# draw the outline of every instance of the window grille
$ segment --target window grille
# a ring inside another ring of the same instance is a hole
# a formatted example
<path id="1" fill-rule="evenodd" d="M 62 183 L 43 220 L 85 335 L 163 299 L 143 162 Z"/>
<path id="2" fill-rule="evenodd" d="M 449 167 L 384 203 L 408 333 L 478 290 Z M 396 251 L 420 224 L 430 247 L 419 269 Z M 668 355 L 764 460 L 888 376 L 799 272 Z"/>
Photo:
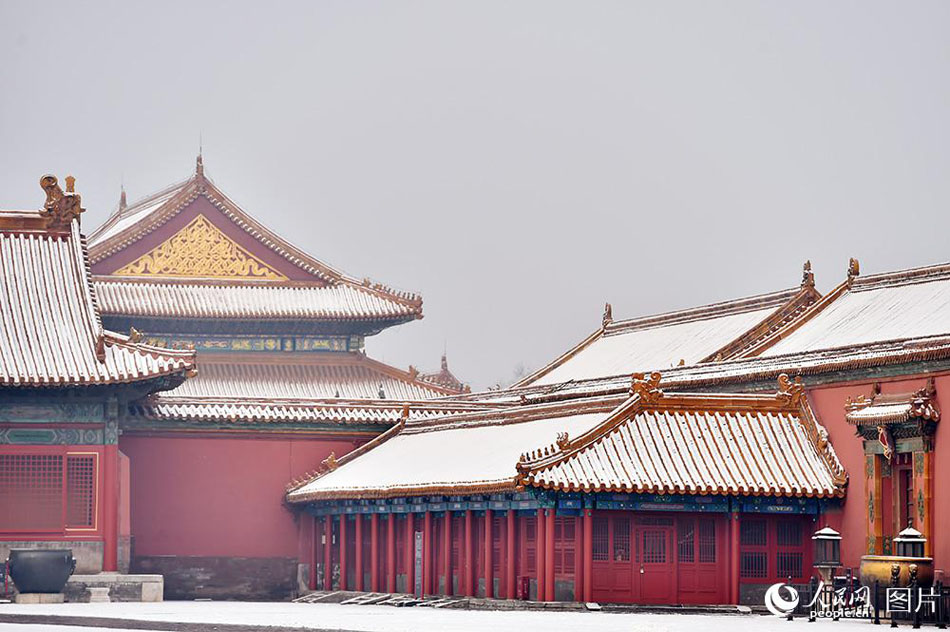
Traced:
<path id="1" fill-rule="evenodd" d="M 0 531 L 28 533 L 63 533 L 68 529 L 96 529 L 97 458 L 98 454 L 70 454 L 63 448 L 51 448 L 38 453 L 19 452 L 0 454 L 0 508 Z"/>
<path id="2" fill-rule="evenodd" d="M 525 540 L 526 547 L 525 555 L 526 571 L 529 573 L 536 573 L 536 548 L 537 544 L 536 535 L 537 518 L 533 516 L 531 517 L 526 517 L 524 522 Z"/>
<path id="3" fill-rule="evenodd" d="M 662 531 L 651 530 L 643 532 L 643 563 L 666 563 L 667 559 L 667 537 L 666 533 Z"/>
<path id="4" fill-rule="evenodd" d="M 767 577 L 767 562 L 768 558 L 767 553 L 763 552 L 742 552 L 740 556 L 740 576 L 744 578 L 762 578 Z"/>
<path id="5" fill-rule="evenodd" d="M 613 561 L 630 561 L 630 522 L 628 518 L 615 517 L 613 521 Z"/>
<path id="6" fill-rule="evenodd" d="M 680 521 L 678 527 L 677 537 L 678 543 L 678 558 L 680 563 L 693 563 L 695 559 L 694 552 L 694 521 L 691 517 Z"/>
<path id="7" fill-rule="evenodd" d="M 778 546 L 798 547 L 802 545 L 802 539 L 803 531 L 801 522 L 796 521 L 781 521 L 776 524 L 776 540 Z"/>
<path id="8" fill-rule="evenodd" d="M 800 552 L 786 552 L 778 551 L 776 559 L 777 575 L 781 578 L 788 578 L 786 577 L 798 578 L 802 576 L 803 566 L 803 554 Z"/>
<path id="9" fill-rule="evenodd" d="M 95 455 L 67 455 L 67 473 L 66 528 L 95 528 L 95 501 L 96 459 Z"/>
<path id="10" fill-rule="evenodd" d="M 767 523 L 763 520 L 742 518 L 740 529 L 740 544 L 744 546 L 765 546 L 767 543 Z"/>
<path id="11" fill-rule="evenodd" d="M 593 560 L 598 561 L 604 561 L 609 560 L 608 525 L 608 521 L 606 517 L 594 517 L 592 538 Z"/>
<path id="12" fill-rule="evenodd" d="M 714 520 L 710 519 L 699 519 L 698 524 L 699 536 L 698 540 L 699 558 L 699 563 L 716 563 L 716 524 Z"/>

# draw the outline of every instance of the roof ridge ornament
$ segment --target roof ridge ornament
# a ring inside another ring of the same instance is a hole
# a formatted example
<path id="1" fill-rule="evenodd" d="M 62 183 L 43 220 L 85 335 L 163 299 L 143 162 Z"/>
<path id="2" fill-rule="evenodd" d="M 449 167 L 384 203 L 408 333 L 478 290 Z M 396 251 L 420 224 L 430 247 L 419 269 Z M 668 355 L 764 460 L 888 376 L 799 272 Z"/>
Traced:
<path id="1" fill-rule="evenodd" d="M 41 214 L 46 218 L 46 228 L 63 230 L 69 227 L 73 219 L 77 219 L 81 213 L 85 211 L 81 206 L 81 196 L 75 192 L 75 179 L 72 175 L 65 178 L 67 188 L 66 193 L 61 189 L 55 176 L 47 173 L 40 180 L 40 185 L 46 193 L 46 200 Z"/>
<path id="2" fill-rule="evenodd" d="M 847 287 L 851 288 L 853 284 L 855 279 L 860 275 L 860 265 L 858 259 L 852 257 L 849 260 L 847 275 Z"/>
<path id="3" fill-rule="evenodd" d="M 328 471 L 332 471 L 336 469 L 339 465 L 338 459 L 336 457 L 334 451 L 331 451 L 327 458 L 322 461 L 322 465 L 324 465 Z"/>
<path id="4" fill-rule="evenodd" d="M 643 403 L 654 403 L 663 397 L 663 391 L 658 388 L 661 380 L 661 373 L 654 371 L 647 376 L 643 373 L 632 373 L 632 378 L 630 391 L 632 395 L 638 395 Z"/>
<path id="5" fill-rule="evenodd" d="M 777 379 L 778 387 L 777 398 L 783 402 L 796 407 L 801 401 L 804 395 L 804 387 L 801 376 L 797 375 L 793 382 L 786 373 L 781 373 Z"/>
<path id="6" fill-rule="evenodd" d="M 606 329 L 607 326 L 613 322 L 612 309 L 611 303 L 607 302 L 605 304 L 602 320 L 603 327 Z"/>
<path id="7" fill-rule="evenodd" d="M 803 265 L 803 276 L 801 284 L 803 288 L 809 287 L 814 288 L 815 286 L 815 276 L 812 270 L 812 265 L 810 260 L 806 260 Z"/>

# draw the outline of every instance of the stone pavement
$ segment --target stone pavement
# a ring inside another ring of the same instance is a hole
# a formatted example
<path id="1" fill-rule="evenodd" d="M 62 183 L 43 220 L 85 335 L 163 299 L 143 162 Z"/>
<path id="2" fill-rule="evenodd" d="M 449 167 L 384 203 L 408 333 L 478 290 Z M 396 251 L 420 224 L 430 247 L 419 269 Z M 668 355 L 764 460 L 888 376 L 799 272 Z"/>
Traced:
<path id="1" fill-rule="evenodd" d="M 88 626 L 117 629 L 165 630 L 171 632 L 237 632 L 303 630 L 310 631 L 339 630 L 365 632 L 413 632 L 425 630 L 444 632 L 524 632 L 535 630 L 547 632 L 672 632 L 683 631 L 706 632 L 756 632 L 773 629 L 789 632 L 799 628 L 804 632 L 827 631 L 844 632 L 870 626 L 870 622 L 846 621 L 808 624 L 803 619 L 790 622 L 770 616 L 751 616 L 546 611 L 483 611 L 327 604 L 224 602 L 183 602 L 37 605 L 0 604 L 0 623 Z"/>

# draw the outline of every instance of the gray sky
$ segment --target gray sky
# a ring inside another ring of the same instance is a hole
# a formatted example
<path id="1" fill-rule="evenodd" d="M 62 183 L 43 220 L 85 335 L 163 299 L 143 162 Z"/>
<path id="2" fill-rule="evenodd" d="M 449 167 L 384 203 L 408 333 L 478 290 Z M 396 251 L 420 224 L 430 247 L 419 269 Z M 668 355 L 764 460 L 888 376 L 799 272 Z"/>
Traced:
<path id="1" fill-rule="evenodd" d="M 598 327 L 605 299 L 619 319 L 796 286 L 804 258 L 812 259 L 822 291 L 843 279 L 848 256 L 858 256 L 866 273 L 946 261 L 950 190 L 950 2 L 807 2 L 204 2 L 31 3 L 0 0 L 0 207 L 37 208 L 43 197 L 37 181 L 42 173 L 74 174 L 86 208 L 86 231 L 101 223 L 116 204 L 122 177 L 132 200 L 190 174 L 201 133 L 208 174 L 240 205 L 293 242 L 345 271 L 424 294 L 426 318 L 368 340 L 369 354 L 397 365 L 434 369 L 445 343 L 453 371 L 478 388 L 509 379 L 517 364 L 539 367 Z"/>

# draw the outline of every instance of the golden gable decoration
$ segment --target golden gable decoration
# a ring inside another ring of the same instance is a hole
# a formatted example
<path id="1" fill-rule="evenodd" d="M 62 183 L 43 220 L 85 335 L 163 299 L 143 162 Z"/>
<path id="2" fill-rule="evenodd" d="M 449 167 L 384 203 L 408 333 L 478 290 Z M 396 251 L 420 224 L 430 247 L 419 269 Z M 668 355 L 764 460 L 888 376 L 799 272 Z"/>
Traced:
<path id="1" fill-rule="evenodd" d="M 265 264 L 229 238 L 203 215 L 199 215 L 187 225 L 169 239 L 136 260 L 118 270 L 113 274 L 127 276 L 144 276 L 224 278 L 244 279 L 287 280 L 284 275 Z"/>

